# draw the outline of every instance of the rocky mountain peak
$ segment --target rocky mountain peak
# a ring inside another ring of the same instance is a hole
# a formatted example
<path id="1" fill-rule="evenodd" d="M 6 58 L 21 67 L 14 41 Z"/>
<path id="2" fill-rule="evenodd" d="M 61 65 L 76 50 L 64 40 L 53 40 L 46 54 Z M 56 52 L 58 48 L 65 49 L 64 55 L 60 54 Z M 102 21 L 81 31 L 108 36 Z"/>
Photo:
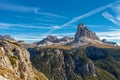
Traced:
<path id="1" fill-rule="evenodd" d="M 84 27 L 84 24 L 82 23 L 81 22 L 78 26 L 78 28 L 83 27 Z"/>
<path id="2" fill-rule="evenodd" d="M 56 36 L 48 35 L 46 39 L 47 40 L 52 42 L 58 39 Z"/>
<path id="3" fill-rule="evenodd" d="M 81 23 L 78 25 L 77 33 L 76 31 L 75 37 L 75 41 L 80 41 L 82 39 L 88 39 L 95 40 L 99 40 L 98 36 L 94 33 L 91 31 L 85 26 L 83 25 L 85 24 Z"/>
<path id="4" fill-rule="evenodd" d="M 9 35 L 0 35 L 0 40 L 9 40 L 14 41 L 16 40 Z"/>

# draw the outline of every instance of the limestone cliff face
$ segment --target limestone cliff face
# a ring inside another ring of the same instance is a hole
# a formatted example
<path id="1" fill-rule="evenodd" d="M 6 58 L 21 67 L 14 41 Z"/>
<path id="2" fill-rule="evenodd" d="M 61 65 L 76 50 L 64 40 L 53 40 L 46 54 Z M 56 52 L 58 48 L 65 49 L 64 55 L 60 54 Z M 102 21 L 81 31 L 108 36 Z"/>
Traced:
<path id="1" fill-rule="evenodd" d="M 101 68 L 98 68 L 94 63 L 94 61 L 90 60 L 87 56 L 87 54 L 91 54 L 89 53 L 85 53 L 87 52 L 86 49 L 82 48 L 73 49 L 69 50 L 59 49 L 48 48 L 40 49 L 42 48 L 37 49 L 39 48 L 34 48 L 32 52 L 31 50 L 31 53 L 36 53 L 36 55 L 31 59 L 32 61 L 32 63 L 35 67 L 37 69 L 45 74 L 49 79 L 50 80 L 107 80 L 112 79 L 110 80 L 115 80 L 114 76 L 109 73 L 108 74 L 105 70 L 101 70 Z M 103 76 L 104 75 L 106 76 Z"/>
<path id="2" fill-rule="evenodd" d="M 99 39 L 96 34 L 91 31 L 86 27 L 82 24 L 84 23 L 80 23 L 78 26 L 77 33 L 76 31 L 75 37 L 75 41 L 80 41 L 82 39 L 88 39 L 95 40 L 99 40 Z"/>
<path id="3" fill-rule="evenodd" d="M 5 41 L 0 41 L 0 75 L 5 78 L 9 80 L 47 80 L 47 78 L 41 73 L 35 70 L 32 66 L 29 57 L 30 59 L 30 56 L 27 50 L 20 46 L 19 44 L 15 42 Z"/>

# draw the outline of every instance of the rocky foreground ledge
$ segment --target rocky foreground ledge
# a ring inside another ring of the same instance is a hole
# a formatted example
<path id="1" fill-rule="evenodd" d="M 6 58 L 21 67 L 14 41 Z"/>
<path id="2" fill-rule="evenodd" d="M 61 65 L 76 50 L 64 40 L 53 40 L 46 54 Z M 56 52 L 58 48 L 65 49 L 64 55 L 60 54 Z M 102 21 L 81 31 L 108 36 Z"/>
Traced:
<path id="1" fill-rule="evenodd" d="M 30 59 L 30 55 L 28 51 L 20 45 L 18 43 L 14 42 L 12 42 L 4 40 L 5 41 L 1 40 L 3 41 L 0 41 L 0 80 L 48 80 L 45 76 L 45 75 L 40 72 L 37 71 L 31 64 Z"/>

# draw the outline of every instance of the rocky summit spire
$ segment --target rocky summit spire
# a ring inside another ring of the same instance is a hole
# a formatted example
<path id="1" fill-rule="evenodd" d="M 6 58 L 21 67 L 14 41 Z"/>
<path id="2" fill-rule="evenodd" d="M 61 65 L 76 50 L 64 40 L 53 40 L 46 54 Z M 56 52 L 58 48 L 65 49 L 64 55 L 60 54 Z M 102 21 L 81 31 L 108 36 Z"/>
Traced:
<path id="1" fill-rule="evenodd" d="M 91 31 L 86 27 L 85 27 L 83 23 L 80 23 L 78 26 L 77 33 L 76 31 L 75 37 L 75 41 L 80 41 L 81 39 L 85 39 L 83 40 L 88 39 L 95 40 L 99 40 L 99 39 L 96 34 Z"/>

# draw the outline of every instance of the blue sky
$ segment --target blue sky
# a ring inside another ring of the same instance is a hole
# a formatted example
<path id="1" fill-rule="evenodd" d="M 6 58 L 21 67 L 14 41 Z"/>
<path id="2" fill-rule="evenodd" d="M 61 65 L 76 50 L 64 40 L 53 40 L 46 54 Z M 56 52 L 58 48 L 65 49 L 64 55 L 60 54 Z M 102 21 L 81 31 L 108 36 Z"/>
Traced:
<path id="1" fill-rule="evenodd" d="M 120 0 L 74 0 L 28 0 L 0 0 L 0 34 L 3 35 L 8 34 L 15 38 L 17 40 L 24 40 L 28 42 L 38 41 L 44 38 L 49 34 L 50 35 L 54 35 L 59 37 L 68 36 L 74 37 L 75 33 L 77 29 L 77 25 L 81 22 L 82 22 L 91 30 L 97 34 L 100 38 L 101 39 L 105 38 L 109 40 L 110 41 L 112 41 L 120 43 Z"/>

